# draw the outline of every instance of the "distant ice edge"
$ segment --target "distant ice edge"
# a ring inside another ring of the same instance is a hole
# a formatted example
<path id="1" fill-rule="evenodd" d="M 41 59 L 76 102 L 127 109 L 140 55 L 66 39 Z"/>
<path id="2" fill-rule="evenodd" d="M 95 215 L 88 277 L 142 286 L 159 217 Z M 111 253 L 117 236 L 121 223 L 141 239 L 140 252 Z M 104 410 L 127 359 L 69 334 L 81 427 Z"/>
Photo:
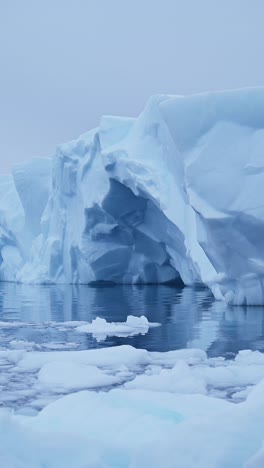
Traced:
<path id="1" fill-rule="evenodd" d="M 36 283 L 89 283 L 103 281 L 124 284 L 167 283 L 183 281 L 185 285 L 202 284 L 208 286 L 216 298 L 235 305 L 264 305 L 264 211 L 261 195 L 264 185 L 264 88 L 257 88 L 189 96 L 158 95 L 151 98 L 138 118 L 102 117 L 99 127 L 58 148 L 53 159 L 37 159 L 14 168 L 12 176 L 0 176 L 0 280 Z"/>

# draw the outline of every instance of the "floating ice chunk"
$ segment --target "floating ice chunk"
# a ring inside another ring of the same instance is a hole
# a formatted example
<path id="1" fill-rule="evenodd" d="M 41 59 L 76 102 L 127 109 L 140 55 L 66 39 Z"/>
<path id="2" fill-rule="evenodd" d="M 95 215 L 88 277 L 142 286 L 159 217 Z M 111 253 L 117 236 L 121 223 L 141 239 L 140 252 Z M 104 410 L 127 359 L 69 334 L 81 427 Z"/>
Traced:
<path id="1" fill-rule="evenodd" d="M 197 364 L 203 362 L 207 363 L 207 355 L 205 351 L 200 349 L 193 348 L 187 349 L 182 349 L 173 351 L 163 352 L 152 352 L 151 354 L 152 362 L 159 365 L 173 366 L 178 360 L 183 360 L 189 364 Z"/>
<path id="2" fill-rule="evenodd" d="M 137 349 L 127 345 L 108 348 L 94 349 L 82 351 L 65 351 L 61 352 L 57 351 L 37 352 L 32 352 L 28 353 L 24 351 L 0 351 L 0 359 L 2 354 L 2 356 L 17 363 L 18 369 L 30 371 L 35 371 L 41 369 L 43 365 L 54 361 L 59 362 L 69 362 L 113 369 L 124 365 L 133 367 L 134 366 L 146 365 L 151 363 L 151 356 L 149 352 L 143 349 Z"/>
<path id="3" fill-rule="evenodd" d="M 114 384 L 119 383 L 119 379 L 114 376 L 108 375 L 96 367 L 74 362 L 62 362 L 54 361 L 43 365 L 38 374 L 38 379 L 39 383 L 52 388 L 53 391 L 71 391 L 86 388 L 97 388 L 110 386 Z"/>
<path id="4" fill-rule="evenodd" d="M 184 361 L 180 361 L 171 369 L 161 369 L 159 373 L 155 372 L 151 375 L 141 375 L 137 377 L 132 381 L 125 384 L 126 388 L 133 389 L 143 389 L 147 390 L 190 394 L 194 393 L 203 394 L 207 393 L 205 380 L 201 377 L 195 375 Z"/>
<path id="5" fill-rule="evenodd" d="M 89 324 L 82 325 L 76 328 L 77 332 L 92 333 L 93 337 L 98 341 L 103 341 L 108 336 L 117 336 L 122 337 L 129 336 L 133 336 L 137 334 L 146 334 L 151 327 L 157 327 L 161 325 L 158 323 L 153 323 L 149 322 L 145 316 L 138 317 L 134 316 L 128 316 L 126 322 L 116 322 L 108 323 L 105 319 L 98 317 Z"/>
<path id="6" fill-rule="evenodd" d="M 135 328 L 142 328 L 146 327 L 147 328 L 158 327 L 162 324 L 159 323 L 149 322 L 147 318 L 145 316 L 141 316 L 139 317 L 130 315 L 127 317 L 126 324 L 127 326 Z"/>
<path id="7" fill-rule="evenodd" d="M 238 364 L 247 365 L 264 365 L 264 354 L 258 351 L 247 350 L 243 350 L 239 352 L 235 358 L 235 362 Z"/>
<path id="8" fill-rule="evenodd" d="M 250 384 L 255 384 L 259 382 L 264 376 L 264 365 L 244 365 L 238 366 L 231 361 L 229 365 L 217 366 L 218 367 L 210 366 L 197 366 L 193 371 L 196 376 L 204 379 L 208 386 L 211 386 L 224 389 L 230 387 L 244 387 Z"/>

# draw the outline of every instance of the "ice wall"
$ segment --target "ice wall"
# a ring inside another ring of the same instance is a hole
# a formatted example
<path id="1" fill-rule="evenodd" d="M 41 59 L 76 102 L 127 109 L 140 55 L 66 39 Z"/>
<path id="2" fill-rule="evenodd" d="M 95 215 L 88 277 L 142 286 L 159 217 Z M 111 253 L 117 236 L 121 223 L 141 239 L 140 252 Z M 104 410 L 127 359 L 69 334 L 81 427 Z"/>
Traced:
<path id="1" fill-rule="evenodd" d="M 48 200 L 51 177 L 51 160 L 47 158 L 45 159 L 35 159 L 28 163 L 22 164 L 15 166 L 12 175 L 8 176 L 0 176 L 0 281 L 17 281 L 19 272 L 26 262 L 30 261 L 32 244 L 41 231 L 40 224 L 41 217 Z"/>
<path id="2" fill-rule="evenodd" d="M 32 282 L 49 282 L 88 283 L 102 281 L 117 283 L 162 283 L 183 281 L 187 285 L 199 283 L 209 286 L 216 298 L 235 304 L 264 304 L 263 276 L 264 272 L 264 213 L 262 199 L 264 179 L 264 88 L 186 96 L 153 96 L 137 119 L 112 117 L 103 117 L 98 128 L 83 135 L 75 141 L 59 146 L 53 159 L 52 179 L 48 162 L 35 162 L 14 170 L 13 179 L 0 180 L 0 195 L 5 184 L 9 184 L 10 197 L 1 211 L 0 225 L 3 233 L 0 238 L 2 265 L 0 269 L 1 279 Z M 9 259 L 14 256 L 5 253 L 12 245 L 21 256 L 11 266 Z"/>

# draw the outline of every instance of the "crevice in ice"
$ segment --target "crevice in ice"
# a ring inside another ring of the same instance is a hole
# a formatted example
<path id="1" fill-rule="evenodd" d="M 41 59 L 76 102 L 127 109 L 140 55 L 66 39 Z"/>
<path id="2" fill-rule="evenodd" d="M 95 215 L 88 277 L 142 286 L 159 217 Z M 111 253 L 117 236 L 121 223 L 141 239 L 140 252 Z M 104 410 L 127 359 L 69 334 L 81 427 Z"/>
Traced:
<path id="1" fill-rule="evenodd" d="M 101 206 L 95 205 L 91 208 L 85 208 L 85 226 L 83 234 L 84 242 L 93 242 L 97 244 L 96 248 L 99 252 L 90 264 L 94 274 L 94 282 L 108 281 L 114 283 L 182 283 L 179 273 L 172 264 L 170 256 L 166 249 L 166 226 L 161 227 L 161 223 L 170 223 L 160 211 L 157 217 L 157 226 L 156 233 L 151 225 L 151 235 L 148 231 L 148 211 L 153 209 L 153 202 L 141 196 L 136 196 L 132 190 L 114 179 L 110 179 L 110 188 Z"/>

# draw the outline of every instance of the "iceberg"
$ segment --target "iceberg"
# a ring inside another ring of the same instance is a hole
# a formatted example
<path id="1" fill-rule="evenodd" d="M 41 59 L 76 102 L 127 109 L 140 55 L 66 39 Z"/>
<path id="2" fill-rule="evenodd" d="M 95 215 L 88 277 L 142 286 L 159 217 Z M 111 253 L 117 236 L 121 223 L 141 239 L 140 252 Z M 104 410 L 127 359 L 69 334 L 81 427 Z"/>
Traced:
<path id="1" fill-rule="evenodd" d="M 151 98 L 138 118 L 102 117 L 99 126 L 74 140 L 58 147 L 53 160 L 37 160 L 14 169 L 12 177 L 0 177 L 0 280 L 39 283 L 92 283 L 103 282 L 127 284 L 166 283 L 202 284 L 210 288 L 215 298 L 235 305 L 264 305 L 264 212 L 261 200 L 264 180 L 264 165 L 262 152 L 264 147 L 264 87 L 186 96 L 157 95 Z"/>

